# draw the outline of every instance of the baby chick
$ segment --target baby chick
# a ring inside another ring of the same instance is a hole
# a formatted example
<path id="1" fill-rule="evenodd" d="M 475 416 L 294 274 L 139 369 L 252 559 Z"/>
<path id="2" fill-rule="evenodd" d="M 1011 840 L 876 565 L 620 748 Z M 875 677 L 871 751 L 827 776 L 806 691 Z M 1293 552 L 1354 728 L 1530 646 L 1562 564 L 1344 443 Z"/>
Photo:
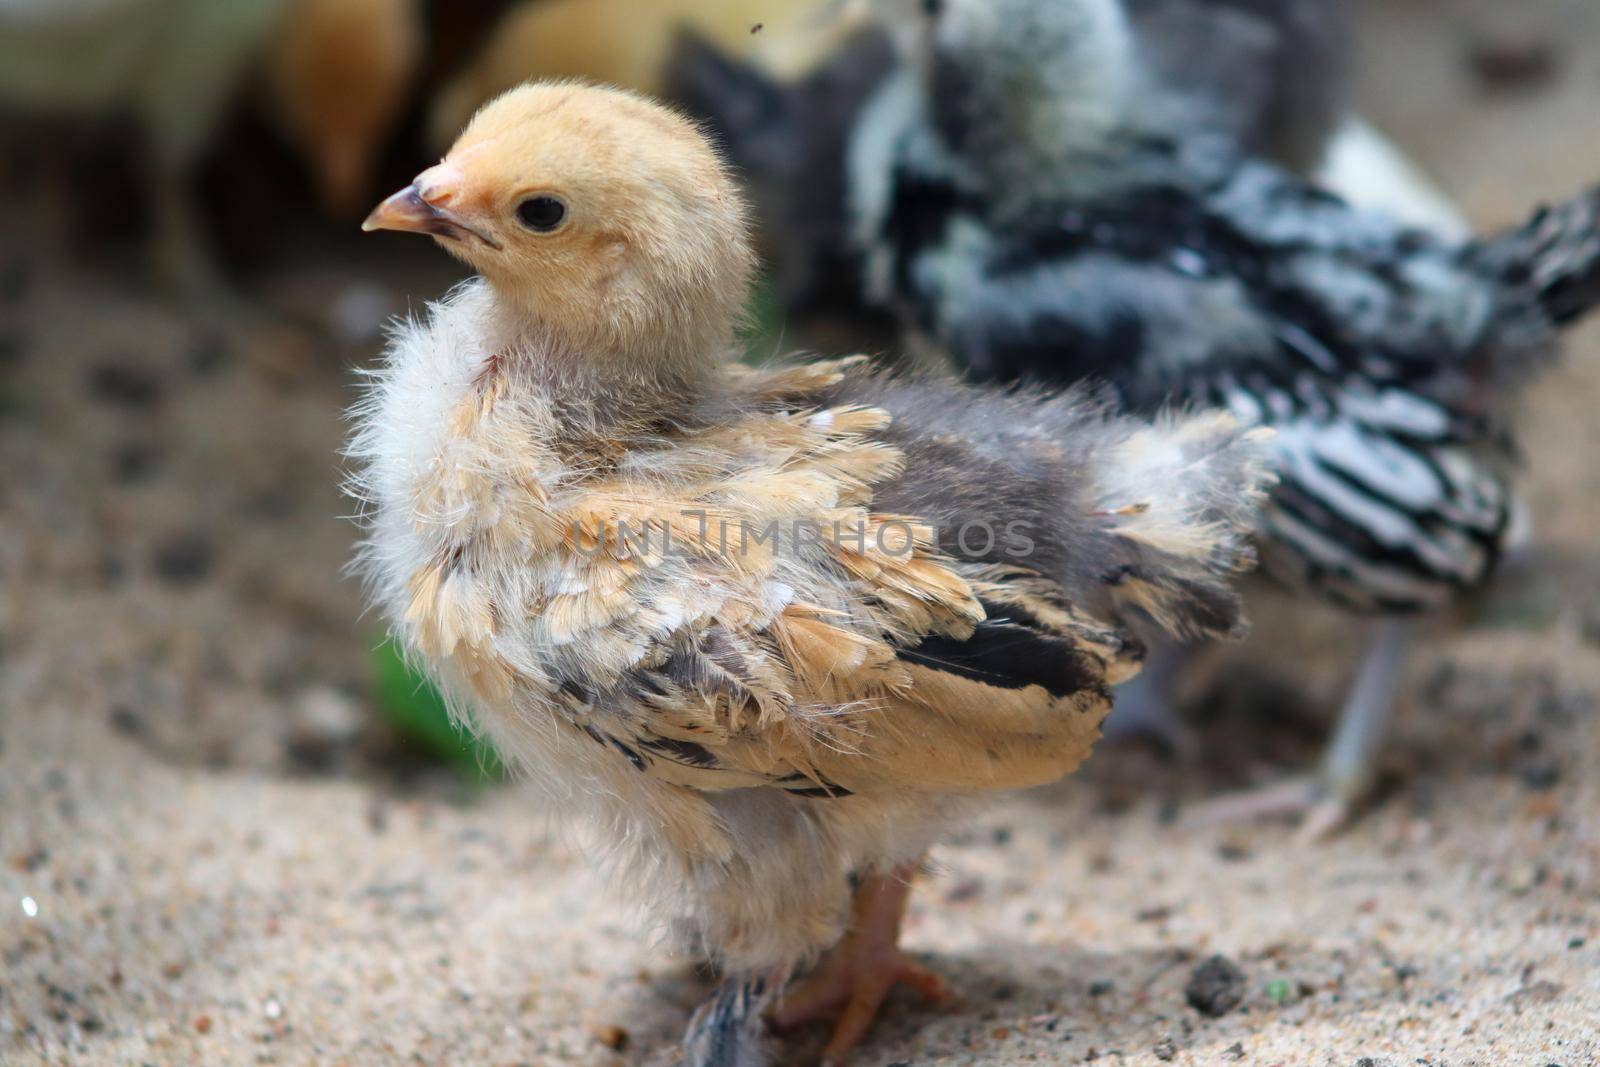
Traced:
<path id="1" fill-rule="evenodd" d="M 1242 622 L 1228 579 L 1247 559 L 1239 536 L 1263 487 L 1266 443 L 1216 413 L 1143 424 L 1113 416 L 1078 391 L 1051 396 L 884 377 L 851 360 L 753 369 L 734 362 L 734 326 L 753 269 L 743 203 L 727 169 L 692 123 L 621 90 L 549 82 L 516 89 L 479 112 L 444 159 L 374 210 L 365 227 L 426 233 L 481 274 L 398 332 L 356 418 L 354 487 L 366 510 L 362 567 L 398 638 L 507 757 L 593 828 L 597 846 L 686 945 L 721 964 L 727 979 L 692 1021 L 684 1042 L 692 1065 L 757 1063 L 762 1014 L 794 970 L 834 945 L 830 959 L 774 1013 L 779 1026 L 837 1016 L 829 1057 L 842 1056 L 865 1032 L 888 988 L 901 980 L 937 997 L 943 985 L 895 947 L 911 871 L 977 794 L 1055 780 L 1086 756 L 1115 683 L 1136 670 L 1139 653 L 1122 620 L 1139 612 L 1181 635 L 1233 635 Z"/>
<path id="2" fill-rule="evenodd" d="M 911 65 L 875 100 L 852 145 L 853 211 L 872 299 L 895 307 L 904 322 L 984 379 L 1102 380 L 1138 411 L 1191 401 L 1224 406 L 1247 423 L 1275 426 L 1280 482 L 1262 516 L 1261 547 L 1272 570 L 1298 588 L 1351 610 L 1392 618 L 1442 608 L 1486 581 L 1517 524 L 1505 423 L 1515 389 L 1553 358 L 1560 330 L 1600 302 L 1600 194 L 1588 193 L 1499 238 L 1468 243 L 1444 239 L 1365 212 L 1213 137 L 1147 129 L 1120 107 L 1128 64 L 1104 57 L 1120 33 L 1112 0 L 946 0 L 905 34 Z M 1273 798 L 1313 814 L 1308 833 L 1336 826 L 1371 779 L 1373 751 L 1388 716 L 1401 660 L 1392 627 L 1380 630 L 1320 776 Z M 1092 78 L 1083 72 L 1085 54 L 1102 57 Z"/>
<path id="3" fill-rule="evenodd" d="M 155 236 L 152 251 L 157 270 L 175 289 L 192 295 L 216 290 L 187 187 L 193 168 L 249 66 L 285 9 L 288 0 L 70 0 L 13 0 L 0 6 L 0 99 L 14 107 L 75 116 L 130 113 L 146 135 Z"/>
<path id="4" fill-rule="evenodd" d="M 339 217 L 355 213 L 371 191 L 372 171 L 390 133 L 394 130 L 416 81 L 423 57 L 423 33 L 420 0 L 293 0 L 267 61 L 270 110 L 309 162 L 327 211 Z"/>
<path id="5" fill-rule="evenodd" d="M 759 224 L 757 230 L 770 248 L 779 294 L 787 311 L 802 314 L 842 309 L 859 322 L 863 312 L 859 280 L 847 225 L 844 157 L 857 115 L 897 61 L 888 37 L 873 26 L 863 26 L 841 43 L 826 60 L 792 81 L 777 77 L 758 61 L 722 50 L 714 41 L 688 31 L 681 35 L 666 74 L 668 95 L 709 126 L 747 181 Z"/>
<path id="6" fill-rule="evenodd" d="M 369 167 L 411 87 L 419 57 L 416 0 L 12 0 L 0 4 L 0 102 L 31 110 L 74 117 L 129 114 L 144 132 L 153 225 L 152 257 L 159 278 L 204 309 L 224 293 L 196 216 L 189 187 L 196 165 L 241 87 L 263 64 L 268 68 L 269 107 L 304 152 L 331 209 L 349 208 L 365 195 Z"/>
<path id="7" fill-rule="evenodd" d="M 1121 0 L 1093 6 L 1079 23 L 1080 52 L 1059 73 L 1078 72 L 1082 100 L 1091 108 L 1100 102 L 1137 115 L 1138 124 L 1149 130 L 1193 133 L 1201 129 L 1319 180 L 1359 203 L 1380 207 L 1415 223 L 1462 233 L 1465 227 L 1454 209 L 1425 176 L 1348 107 L 1349 11 L 1343 0 Z M 849 240 L 844 149 L 869 102 L 897 65 L 889 33 L 871 24 L 856 28 L 831 55 L 799 76 L 785 77 L 755 57 L 726 52 L 714 41 L 685 33 L 668 67 L 668 94 L 711 125 L 733 161 L 751 182 L 761 231 L 772 245 L 779 291 L 791 313 L 863 320 L 857 258 Z M 922 16 L 910 4 L 877 2 L 894 33 L 913 33 Z M 1071 19 L 1078 4 L 1057 4 L 1056 18 Z M 877 337 L 860 331 L 858 343 L 876 343 Z"/>
<path id="8" fill-rule="evenodd" d="M 663 70 L 679 31 L 694 30 L 739 55 L 757 54 L 780 71 L 799 72 L 828 51 L 851 25 L 831 11 L 837 0 L 522 0 L 494 27 L 480 56 L 436 99 L 431 124 L 442 142 L 455 133 L 478 106 L 529 78 L 579 77 L 654 94 L 663 88 Z"/>

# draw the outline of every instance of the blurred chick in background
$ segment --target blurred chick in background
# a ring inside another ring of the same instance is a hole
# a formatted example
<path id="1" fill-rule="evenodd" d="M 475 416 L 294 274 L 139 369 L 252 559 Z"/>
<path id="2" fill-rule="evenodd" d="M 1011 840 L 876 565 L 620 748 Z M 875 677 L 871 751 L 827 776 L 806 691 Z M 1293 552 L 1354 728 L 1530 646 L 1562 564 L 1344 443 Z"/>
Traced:
<path id="1" fill-rule="evenodd" d="M 1146 129 L 1211 133 L 1331 186 L 1356 203 L 1386 209 L 1412 222 L 1460 234 L 1467 227 L 1442 193 L 1384 138 L 1349 110 L 1348 72 L 1351 31 L 1348 5 L 1342 0 L 1128 0 L 1114 25 L 1116 47 L 1103 58 L 1130 67 L 1113 75 Z M 860 316 L 860 281 L 847 231 L 844 179 L 845 144 L 867 102 L 896 65 L 888 37 L 879 27 L 851 25 L 843 46 L 799 76 L 787 76 L 763 64 L 761 57 L 726 52 L 714 41 L 688 35 L 669 64 L 668 93 L 713 127 L 735 163 L 748 175 L 776 268 L 781 297 L 792 312 Z M 1080 57 L 1088 105 L 1101 98 L 1094 57 Z M 915 13 L 906 8 L 890 26 L 911 27 Z"/>
<path id="2" fill-rule="evenodd" d="M 776 78 L 758 59 L 738 57 L 698 34 L 683 33 L 672 56 L 667 75 L 667 94 L 709 125 L 746 180 L 759 222 L 756 233 L 772 266 L 780 300 L 788 314 L 814 317 L 834 313 L 847 320 L 844 328 L 856 346 L 872 347 L 878 339 L 867 335 L 856 255 L 851 245 L 846 213 L 845 158 L 849 135 L 864 104 L 897 61 L 888 37 L 869 24 L 853 30 L 827 58 L 796 79 Z"/>
<path id="3" fill-rule="evenodd" d="M 214 288 L 215 279 L 188 189 L 196 163 L 244 77 L 289 6 L 290 0 L 55 0 L 12 0 L 0 6 L 0 100 L 13 109 L 86 117 L 126 114 L 136 119 L 145 137 L 155 266 L 163 281 L 190 295 Z"/>
<path id="4" fill-rule="evenodd" d="M 413 89 L 425 50 L 419 0 L 293 0 L 268 59 L 268 110 L 304 156 L 316 180 L 325 208 L 335 217 L 349 217 L 361 211 L 370 195 L 375 164 Z"/>
<path id="5" fill-rule="evenodd" d="M 851 147 L 851 207 L 871 300 L 894 308 L 905 325 L 983 380 L 1106 381 L 1133 409 L 1151 412 L 1190 402 L 1225 407 L 1247 422 L 1275 427 L 1281 481 L 1263 510 L 1263 560 L 1292 586 L 1346 608 L 1392 621 L 1445 607 L 1485 582 L 1517 530 L 1508 411 L 1520 388 L 1556 356 L 1560 331 L 1600 302 L 1600 194 L 1587 193 L 1498 238 L 1463 243 L 1358 209 L 1206 131 L 1144 120 L 1124 10 L 1112 0 L 944 0 L 938 5 L 896 1 L 883 6 L 909 61 L 865 111 Z M 1369 784 L 1402 664 L 1399 624 L 1379 625 L 1320 774 L 1231 808 L 1241 814 L 1267 807 L 1309 812 L 1308 834 L 1336 827 Z"/>
<path id="6" fill-rule="evenodd" d="M 159 280 L 202 307 L 223 292 L 193 203 L 193 175 L 231 103 L 265 67 L 268 108 L 302 151 L 331 212 L 352 212 L 366 191 L 373 157 L 390 133 L 415 78 L 420 53 L 415 0 L 9 0 L 0 6 L 0 104 L 14 110 L 73 118 L 132 117 L 143 135 L 152 229 L 152 257 Z"/>
<path id="7" fill-rule="evenodd" d="M 355 490 L 366 504 L 364 566 L 374 595 L 400 639 L 507 756 L 592 825 L 627 886 L 691 949 L 724 967 L 723 986 L 693 1018 L 684 1044 L 691 1067 L 743 1067 L 761 1062 L 762 1015 L 795 970 L 832 946 L 833 954 L 775 1009 L 779 1026 L 837 1017 L 828 1063 L 859 1041 L 895 982 L 942 996 L 944 983 L 897 948 L 909 880 L 925 852 L 982 793 L 1055 780 L 1088 754 L 1114 684 L 1138 668 L 1139 651 L 1121 620 L 1143 611 L 1180 636 L 1229 636 L 1243 625 L 1229 580 L 1247 562 L 1242 541 L 1266 478 L 1267 442 L 1216 413 L 1164 419 L 1153 425 L 1112 416 L 1080 391 L 1048 395 L 887 377 L 853 360 L 751 369 L 735 362 L 734 330 L 754 266 L 741 197 L 729 172 L 691 121 L 637 96 L 565 82 L 522 87 L 481 110 L 444 159 L 375 210 L 365 227 L 428 234 L 483 275 L 398 331 L 357 419 Z"/>
<path id="8" fill-rule="evenodd" d="M 465 72 L 439 95 L 430 125 L 437 143 L 444 146 L 482 104 L 530 78 L 577 77 L 657 95 L 665 88 L 664 67 L 679 32 L 690 29 L 736 56 L 759 56 L 765 66 L 786 75 L 801 72 L 836 45 L 852 23 L 836 0 L 525 0 L 510 11 L 490 33 L 484 50 Z"/>

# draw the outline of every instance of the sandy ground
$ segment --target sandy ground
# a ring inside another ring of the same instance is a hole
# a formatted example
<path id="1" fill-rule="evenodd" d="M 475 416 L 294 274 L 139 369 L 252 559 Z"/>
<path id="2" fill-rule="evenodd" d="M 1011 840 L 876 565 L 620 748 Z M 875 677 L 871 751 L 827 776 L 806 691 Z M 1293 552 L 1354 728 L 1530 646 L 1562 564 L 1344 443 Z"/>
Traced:
<path id="1" fill-rule="evenodd" d="M 352 535 L 337 488 L 338 413 L 371 346 L 287 351 L 271 331 L 208 332 L 83 271 L 65 271 L 10 244 L 0 279 L 0 1063 L 23 1064 L 635 1064 L 660 1060 L 706 987 L 614 904 L 583 861 L 555 843 L 526 787 L 467 788 L 451 773 L 409 759 L 375 722 L 365 688 L 374 626 L 340 572 Z M 1057 1063 L 1580 1067 L 1600 1062 L 1600 572 L 1593 529 L 1600 507 L 1600 330 L 1577 337 L 1570 361 L 1530 395 L 1524 435 L 1536 536 L 1495 593 L 1426 637 L 1411 664 L 1383 802 L 1351 832 L 1323 848 L 1297 848 L 1281 825 L 1194 831 L 1173 818 L 1188 802 L 1308 759 L 1361 636 L 1354 624 L 1263 600 L 1261 637 L 1212 666 L 1223 687 L 1198 765 L 1135 750 L 1103 750 L 1077 780 L 1002 804 L 945 848 L 914 902 L 907 940 L 955 984 L 959 1002 L 939 1012 L 897 995 L 858 1064 Z M 1367 112 L 1407 143 L 1480 222 L 1510 222 L 1528 200 L 1564 193 L 1600 172 L 1600 7 L 1587 0 L 1526 0 L 1509 13 L 1493 1 L 1369 0 L 1361 95 Z M 1476 27 L 1499 25 L 1554 45 L 1554 74 L 1540 86 L 1487 93 L 1464 60 Z M 1243 1004 L 1215 1019 L 1189 1008 L 1183 990 L 1199 963 L 1219 953 L 1243 971 Z M 350 270 L 336 266 L 282 286 L 289 293 L 336 290 Z M 385 291 L 436 293 L 439 277 L 410 275 Z M 783 1046 L 800 1063 L 821 1046 L 815 1032 Z"/>

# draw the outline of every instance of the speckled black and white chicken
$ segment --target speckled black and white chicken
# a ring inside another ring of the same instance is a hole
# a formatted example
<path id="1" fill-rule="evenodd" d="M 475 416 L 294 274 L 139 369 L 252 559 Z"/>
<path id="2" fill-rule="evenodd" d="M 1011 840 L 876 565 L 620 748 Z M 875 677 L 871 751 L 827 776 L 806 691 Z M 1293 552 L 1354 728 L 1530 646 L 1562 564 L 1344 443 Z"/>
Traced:
<path id="1" fill-rule="evenodd" d="M 1141 121 L 1124 11 L 1112 0 L 948 0 L 926 3 L 880 4 L 908 61 L 867 107 L 850 146 L 850 215 L 871 301 L 893 308 L 909 331 L 986 380 L 1106 381 L 1132 407 L 1150 412 L 1177 403 L 1217 404 L 1278 431 L 1279 482 L 1260 529 L 1264 560 L 1293 586 L 1357 612 L 1393 619 L 1443 607 L 1486 581 L 1517 525 L 1506 410 L 1518 387 L 1554 357 L 1561 329 L 1600 301 L 1600 196 L 1586 193 L 1495 239 L 1458 242 L 1361 210 L 1210 133 Z M 1367 785 L 1400 665 L 1398 633 L 1381 628 L 1321 774 L 1272 798 L 1310 814 L 1309 833 L 1336 825 Z"/>
<path id="2" fill-rule="evenodd" d="M 1354 202 L 1389 210 L 1412 222 L 1464 233 L 1464 223 L 1435 185 L 1349 107 L 1350 15 L 1345 0 L 1123 0 L 1126 32 L 1104 59 L 1132 65 L 1132 76 L 1117 75 L 1144 127 L 1208 132 L 1317 180 Z M 850 247 L 844 190 L 846 146 L 863 110 L 899 63 L 889 32 L 878 22 L 848 22 L 856 28 L 829 57 L 799 76 L 781 77 L 754 57 L 742 58 L 687 32 L 670 66 L 669 93 L 712 127 L 749 183 L 781 293 L 791 312 L 833 314 L 858 328 L 862 321 L 857 258 Z M 1098 61 L 1082 63 L 1077 74 L 1093 87 L 1101 74 Z M 896 13 L 904 26 L 914 13 L 906 7 Z"/>

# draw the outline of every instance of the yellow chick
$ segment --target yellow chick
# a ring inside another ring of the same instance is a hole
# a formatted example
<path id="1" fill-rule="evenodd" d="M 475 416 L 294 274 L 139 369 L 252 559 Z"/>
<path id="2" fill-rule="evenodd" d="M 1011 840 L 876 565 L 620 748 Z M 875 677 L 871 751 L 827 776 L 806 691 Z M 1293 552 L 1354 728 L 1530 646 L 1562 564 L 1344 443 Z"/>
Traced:
<path id="1" fill-rule="evenodd" d="M 344 216 L 358 211 L 369 194 L 373 167 L 414 88 L 424 52 L 420 0 L 293 0 L 266 65 L 270 109 L 307 160 L 329 213 Z"/>
<path id="2" fill-rule="evenodd" d="M 753 58 L 779 75 L 794 77 L 834 50 L 863 21 L 854 6 L 846 13 L 843 0 L 522 0 L 490 32 L 487 46 L 466 71 L 440 93 L 429 123 L 438 143 L 446 143 L 479 106 L 527 79 L 577 77 L 653 94 L 663 91 L 666 64 L 680 30 L 690 29 L 732 55 Z"/>
<path id="3" fill-rule="evenodd" d="M 648 909 L 727 975 L 687 1028 L 684 1053 L 692 1067 L 735 1067 L 759 1062 L 765 1011 L 779 1028 L 835 1018 L 830 1060 L 858 1043 L 896 981 L 942 997 L 943 981 L 899 952 L 897 936 L 913 870 L 981 794 L 1057 780 L 1087 756 L 1116 685 L 1136 671 L 1141 653 L 1125 619 L 1139 614 L 1185 636 L 1237 634 L 1243 624 L 1229 578 L 1249 561 L 1244 535 L 1266 481 L 1267 443 L 1214 413 L 1143 423 L 1113 416 L 1079 392 L 1052 396 L 886 376 L 852 360 L 751 369 L 735 362 L 735 325 L 753 269 L 743 201 L 727 169 L 692 122 L 625 91 L 558 83 L 520 87 L 480 111 L 443 160 L 375 209 L 364 228 L 426 233 L 481 274 L 397 332 L 355 418 L 353 489 L 364 503 L 363 570 L 396 635 L 469 719 L 589 831 Z M 784 995 L 788 978 L 831 949 L 806 983 Z"/>

